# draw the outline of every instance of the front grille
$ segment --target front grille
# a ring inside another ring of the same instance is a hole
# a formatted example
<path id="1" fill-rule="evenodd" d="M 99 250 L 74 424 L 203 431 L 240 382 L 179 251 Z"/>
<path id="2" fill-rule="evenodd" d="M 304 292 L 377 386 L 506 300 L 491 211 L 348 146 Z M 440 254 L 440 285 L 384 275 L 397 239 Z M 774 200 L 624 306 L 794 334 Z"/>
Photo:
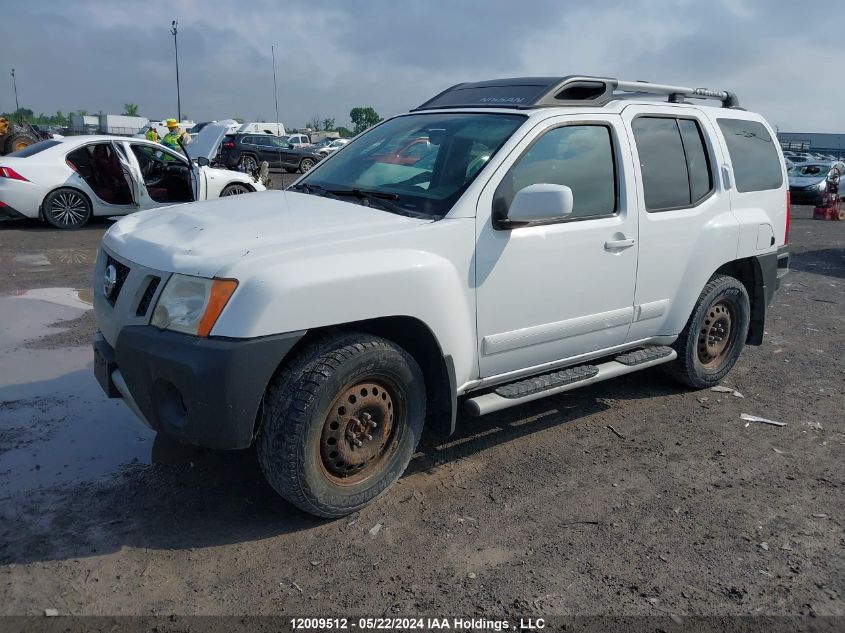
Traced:
<path id="1" fill-rule="evenodd" d="M 116 282 L 114 287 L 110 294 L 109 293 L 106 298 L 113 307 L 119 295 L 121 290 L 129 274 L 130 270 L 127 266 L 116 260 L 110 256 L 107 257 L 106 267 L 114 266 L 116 273 Z"/>
<path id="2" fill-rule="evenodd" d="M 153 297 L 161 281 L 159 277 L 152 277 L 149 282 L 136 310 L 136 316 L 141 317 L 146 315 L 151 303 Z"/>

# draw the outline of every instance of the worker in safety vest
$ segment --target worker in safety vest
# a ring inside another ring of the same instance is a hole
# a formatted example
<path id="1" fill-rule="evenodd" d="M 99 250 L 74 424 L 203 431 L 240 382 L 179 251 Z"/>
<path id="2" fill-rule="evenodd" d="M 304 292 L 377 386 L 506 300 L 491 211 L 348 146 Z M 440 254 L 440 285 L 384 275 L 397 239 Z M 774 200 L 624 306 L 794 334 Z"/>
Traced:
<path id="1" fill-rule="evenodd" d="M 159 134 L 158 134 L 157 130 L 154 125 L 151 125 L 149 129 L 146 131 L 145 136 L 146 139 L 153 142 L 160 142 Z"/>
<path id="2" fill-rule="evenodd" d="M 189 144 L 191 142 L 191 138 L 189 134 L 181 129 L 176 119 L 171 118 L 166 120 L 166 125 L 169 131 L 161 140 L 161 143 L 170 148 L 177 151 L 181 151 L 180 142 L 185 145 Z"/>

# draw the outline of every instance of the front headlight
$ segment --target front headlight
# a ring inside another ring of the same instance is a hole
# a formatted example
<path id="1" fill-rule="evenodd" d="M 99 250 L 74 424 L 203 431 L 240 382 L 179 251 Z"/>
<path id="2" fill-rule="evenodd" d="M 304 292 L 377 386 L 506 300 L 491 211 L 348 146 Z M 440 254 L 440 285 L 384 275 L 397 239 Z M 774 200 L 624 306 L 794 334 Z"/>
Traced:
<path id="1" fill-rule="evenodd" d="M 237 279 L 210 279 L 179 274 L 174 274 L 168 281 L 157 302 L 151 322 L 156 327 L 204 337 L 208 336 L 218 317 L 237 287 Z"/>

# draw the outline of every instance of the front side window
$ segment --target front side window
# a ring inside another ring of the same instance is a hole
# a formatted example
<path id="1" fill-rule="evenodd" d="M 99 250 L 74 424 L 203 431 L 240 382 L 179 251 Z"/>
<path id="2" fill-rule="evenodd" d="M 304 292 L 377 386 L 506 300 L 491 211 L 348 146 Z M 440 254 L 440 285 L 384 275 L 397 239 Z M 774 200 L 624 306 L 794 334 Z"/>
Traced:
<path id="1" fill-rule="evenodd" d="M 555 128 L 547 132 L 529 148 L 509 171 L 498 187 L 494 199 L 494 212 L 497 217 L 505 217 L 507 209 L 518 191 L 532 184 L 555 184 L 569 186 L 573 193 L 573 209 L 572 218 L 583 218 L 612 215 L 616 209 L 616 180 L 610 128 L 603 125 L 573 125 Z"/>
<path id="2" fill-rule="evenodd" d="M 317 167 L 297 183 L 295 190 L 313 194 L 339 196 L 346 200 L 402 214 L 444 217 L 488 161 L 526 119 L 524 115 L 500 113 L 425 113 L 396 117 L 369 130 L 344 147 L 344 151 Z"/>
<path id="3" fill-rule="evenodd" d="M 641 170 L 646 210 L 652 212 L 693 207 L 708 196 L 713 187 L 712 171 L 702 131 L 698 123 L 691 119 L 679 119 L 671 117 L 637 117 L 632 124 Z"/>
<path id="4" fill-rule="evenodd" d="M 718 123 L 725 138 L 733 169 L 736 188 L 739 193 L 777 189 L 783 185 L 782 165 L 773 140 L 765 126 L 759 122 L 735 119 L 719 118 Z"/>

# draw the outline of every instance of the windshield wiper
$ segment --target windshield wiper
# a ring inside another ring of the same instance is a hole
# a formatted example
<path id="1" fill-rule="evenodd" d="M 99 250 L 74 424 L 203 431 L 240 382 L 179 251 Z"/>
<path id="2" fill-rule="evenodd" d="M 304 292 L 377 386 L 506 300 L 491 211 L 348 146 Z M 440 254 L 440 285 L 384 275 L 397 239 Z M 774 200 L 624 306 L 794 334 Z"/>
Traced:
<path id="1" fill-rule="evenodd" d="M 389 212 L 409 217 L 425 219 L 431 219 L 429 215 L 404 208 L 392 202 L 399 199 L 399 195 L 387 192 L 370 190 L 364 190 L 356 188 L 346 190 L 334 189 L 328 191 L 338 196 L 345 196 L 354 197 L 366 203 L 364 206 L 369 206 L 374 203 L 377 206 Z"/>
<path id="2" fill-rule="evenodd" d="M 328 190 L 319 185 L 310 184 L 302 182 L 304 183 L 299 183 L 289 188 L 290 191 L 300 191 L 306 193 L 306 194 L 317 195 L 334 199 L 341 199 L 339 195 L 337 195 L 335 191 Z"/>

